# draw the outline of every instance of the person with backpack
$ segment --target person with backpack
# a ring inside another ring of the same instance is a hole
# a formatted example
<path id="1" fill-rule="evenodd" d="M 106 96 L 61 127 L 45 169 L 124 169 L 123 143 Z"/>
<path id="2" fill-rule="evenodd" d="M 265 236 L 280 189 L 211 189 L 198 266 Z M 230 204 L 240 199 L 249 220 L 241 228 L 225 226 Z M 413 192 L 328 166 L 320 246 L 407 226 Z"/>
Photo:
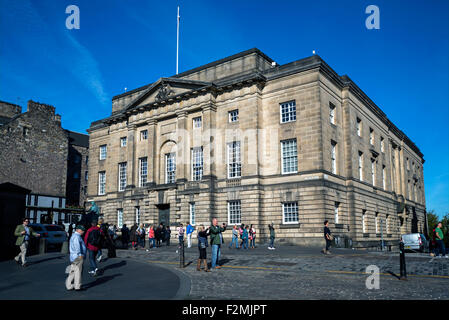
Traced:
<path id="1" fill-rule="evenodd" d="M 256 230 L 255 229 L 251 223 L 251 225 L 249 230 L 250 234 L 249 236 L 250 242 L 250 248 L 255 249 Z"/>
<path id="2" fill-rule="evenodd" d="M 249 228 L 247 224 L 243 230 L 242 238 L 243 242 L 243 249 L 248 249 L 248 239 L 249 235 L 248 230 Z"/>
<path id="3" fill-rule="evenodd" d="M 90 270 L 88 273 L 96 277 L 98 270 L 96 257 L 101 244 L 102 231 L 97 225 L 97 221 L 91 221 L 91 227 L 87 231 L 84 236 L 84 242 L 87 248 L 88 257 L 90 265 Z"/>
<path id="4" fill-rule="evenodd" d="M 205 273 L 211 271 L 208 269 L 207 260 L 207 254 L 206 250 L 208 246 L 207 236 L 209 235 L 209 228 L 205 229 L 204 225 L 200 225 L 200 226 L 198 230 L 198 241 L 199 257 L 197 263 L 197 271 L 201 271 L 201 263 L 204 263 L 204 269 Z"/>

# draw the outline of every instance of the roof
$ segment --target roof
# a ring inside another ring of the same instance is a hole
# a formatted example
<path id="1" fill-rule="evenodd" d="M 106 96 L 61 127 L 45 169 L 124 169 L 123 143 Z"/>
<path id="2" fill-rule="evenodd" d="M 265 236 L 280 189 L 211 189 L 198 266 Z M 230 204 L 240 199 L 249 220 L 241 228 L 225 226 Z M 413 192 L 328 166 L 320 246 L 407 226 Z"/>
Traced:
<path id="1" fill-rule="evenodd" d="M 8 182 L 0 184 L 0 192 L 5 192 L 18 193 L 27 194 L 31 192 L 31 190 L 27 189 L 15 184 Z"/>
<path id="2" fill-rule="evenodd" d="M 87 148 L 89 147 L 89 135 L 84 134 L 67 130 L 64 130 L 67 132 L 69 140 L 69 144 L 70 144 Z"/>

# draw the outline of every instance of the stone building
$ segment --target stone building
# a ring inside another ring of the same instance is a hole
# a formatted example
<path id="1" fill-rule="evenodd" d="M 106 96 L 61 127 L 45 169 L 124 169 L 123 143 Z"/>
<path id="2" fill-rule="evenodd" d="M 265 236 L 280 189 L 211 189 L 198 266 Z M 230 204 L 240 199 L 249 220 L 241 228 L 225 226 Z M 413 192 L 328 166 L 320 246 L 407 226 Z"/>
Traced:
<path id="1" fill-rule="evenodd" d="M 261 242 L 269 237 L 268 224 L 274 223 L 278 241 L 306 245 L 323 244 L 323 220 L 328 219 L 333 233 L 354 246 L 378 245 L 381 237 L 387 242 L 396 243 L 401 233 L 424 230 L 426 224 L 423 173 L 423 155 L 414 143 L 392 123 L 376 104 L 346 75 L 340 76 L 317 55 L 282 65 L 277 64 L 258 49 L 252 49 L 146 85 L 112 98 L 112 116 L 92 123 L 90 129 L 88 198 L 96 201 L 107 220 L 115 224 L 142 222 L 150 224 L 162 222 L 173 225 L 189 222 L 208 225 L 212 217 L 229 224 L 254 224 Z M 224 236 L 230 238 L 232 232 L 226 231 Z"/>
<path id="2" fill-rule="evenodd" d="M 27 215 L 32 222 L 67 222 L 70 211 L 66 207 L 66 199 L 70 199 L 72 205 L 80 206 L 80 189 L 76 190 L 70 189 L 73 184 L 74 170 L 81 170 L 81 166 L 77 168 L 68 159 L 72 149 L 79 148 L 81 153 L 86 154 L 86 150 L 88 136 L 75 133 L 61 128 L 61 116 L 55 113 L 55 107 L 37 102 L 29 100 L 27 110 L 23 114 L 21 106 L 16 105 L 5 102 L 0 102 L 0 183 L 10 183 L 30 190 L 30 194 L 27 195 L 25 211 L 22 216 Z M 81 171 L 77 173 L 81 177 Z M 83 147 L 79 147 L 80 143 Z"/>
<path id="3" fill-rule="evenodd" d="M 88 165 L 88 159 L 89 137 L 88 135 L 66 130 L 68 137 L 68 158 L 67 181 L 66 191 L 67 197 L 67 206 L 83 207 L 86 201 L 87 193 L 88 171 L 87 169 Z"/>

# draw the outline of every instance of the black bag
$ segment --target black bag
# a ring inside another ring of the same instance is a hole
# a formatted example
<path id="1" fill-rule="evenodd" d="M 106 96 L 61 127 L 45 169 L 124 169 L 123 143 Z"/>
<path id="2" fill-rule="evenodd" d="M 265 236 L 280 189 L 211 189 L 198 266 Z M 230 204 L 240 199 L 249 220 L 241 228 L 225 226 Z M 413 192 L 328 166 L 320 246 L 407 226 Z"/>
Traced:
<path id="1" fill-rule="evenodd" d="M 101 242 L 101 238 L 100 231 L 96 229 L 95 229 L 90 232 L 87 240 L 88 244 L 91 244 L 92 246 L 99 247 Z"/>

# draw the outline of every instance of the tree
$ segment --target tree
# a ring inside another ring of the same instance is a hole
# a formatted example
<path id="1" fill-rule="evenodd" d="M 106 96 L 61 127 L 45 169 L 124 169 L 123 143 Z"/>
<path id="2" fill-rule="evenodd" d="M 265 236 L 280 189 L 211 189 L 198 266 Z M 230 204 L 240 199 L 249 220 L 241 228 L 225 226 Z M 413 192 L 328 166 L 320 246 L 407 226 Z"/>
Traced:
<path id="1" fill-rule="evenodd" d="M 428 230 L 428 239 L 432 240 L 433 236 L 433 231 L 435 227 L 439 221 L 439 217 L 435 214 L 434 210 L 431 210 L 427 212 Z"/>
<path id="2" fill-rule="evenodd" d="M 449 246 L 449 213 L 445 215 L 441 221 L 443 226 L 442 228 L 444 237 L 444 241 L 446 248 Z"/>

